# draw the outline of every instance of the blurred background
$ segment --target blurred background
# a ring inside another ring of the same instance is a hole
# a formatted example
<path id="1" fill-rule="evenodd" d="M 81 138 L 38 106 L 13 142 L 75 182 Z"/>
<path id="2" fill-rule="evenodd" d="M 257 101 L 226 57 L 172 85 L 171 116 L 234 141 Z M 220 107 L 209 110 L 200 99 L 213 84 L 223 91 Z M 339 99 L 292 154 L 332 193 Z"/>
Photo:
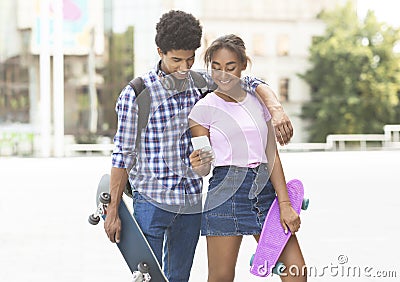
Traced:
<path id="1" fill-rule="evenodd" d="M 99 0 L 0 0 L 0 156 L 67 156 L 91 153 L 109 154 L 116 127 L 115 102 L 122 88 L 134 77 L 142 74 L 156 63 L 158 58 L 154 41 L 155 25 L 163 13 L 171 9 L 180 9 L 194 14 L 204 27 L 202 46 L 198 51 L 194 69 L 204 69 L 202 55 L 204 50 L 216 37 L 229 33 L 237 33 L 247 43 L 247 50 L 253 62 L 246 72 L 268 82 L 276 93 L 293 123 L 295 131 L 291 144 L 281 150 L 321 150 L 381 148 L 398 148 L 400 115 L 399 97 L 400 89 L 400 63 L 399 18 L 395 13 L 399 7 L 398 1 L 339 0 L 273 1 L 268 0 L 240 1 L 153 0 L 145 1 Z"/>

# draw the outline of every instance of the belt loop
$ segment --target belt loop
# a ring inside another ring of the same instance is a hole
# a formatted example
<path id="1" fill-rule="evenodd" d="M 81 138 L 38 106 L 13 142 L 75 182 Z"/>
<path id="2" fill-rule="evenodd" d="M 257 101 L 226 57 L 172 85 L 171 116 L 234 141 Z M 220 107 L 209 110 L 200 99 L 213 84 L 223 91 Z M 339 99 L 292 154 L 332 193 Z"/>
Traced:
<path id="1" fill-rule="evenodd" d="M 261 164 L 257 166 L 253 168 L 252 168 L 256 175 L 257 174 L 258 174 Z"/>

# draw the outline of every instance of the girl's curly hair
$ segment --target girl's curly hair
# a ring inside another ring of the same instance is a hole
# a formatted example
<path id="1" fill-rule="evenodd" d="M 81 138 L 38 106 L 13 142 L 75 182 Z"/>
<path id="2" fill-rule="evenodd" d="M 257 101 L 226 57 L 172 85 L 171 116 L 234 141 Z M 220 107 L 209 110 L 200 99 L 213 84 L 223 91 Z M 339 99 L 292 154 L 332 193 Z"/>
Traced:
<path id="1" fill-rule="evenodd" d="M 171 50 L 196 50 L 201 46 L 202 28 L 199 21 L 191 14 L 177 10 L 172 10 L 164 14 L 163 14 L 156 26 L 156 32 L 155 42 L 164 54 Z"/>

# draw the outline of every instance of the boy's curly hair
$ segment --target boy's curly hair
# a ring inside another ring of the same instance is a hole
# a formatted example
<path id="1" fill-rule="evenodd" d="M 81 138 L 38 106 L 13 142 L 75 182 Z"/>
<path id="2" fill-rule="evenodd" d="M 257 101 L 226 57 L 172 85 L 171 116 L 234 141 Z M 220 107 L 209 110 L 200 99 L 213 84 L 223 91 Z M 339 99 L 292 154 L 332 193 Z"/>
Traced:
<path id="1" fill-rule="evenodd" d="M 156 35 L 155 40 L 157 47 L 159 47 L 164 54 L 171 50 L 196 50 L 201 46 L 202 28 L 199 21 L 193 15 L 177 10 L 172 10 L 164 14 L 163 14 L 156 26 Z"/>

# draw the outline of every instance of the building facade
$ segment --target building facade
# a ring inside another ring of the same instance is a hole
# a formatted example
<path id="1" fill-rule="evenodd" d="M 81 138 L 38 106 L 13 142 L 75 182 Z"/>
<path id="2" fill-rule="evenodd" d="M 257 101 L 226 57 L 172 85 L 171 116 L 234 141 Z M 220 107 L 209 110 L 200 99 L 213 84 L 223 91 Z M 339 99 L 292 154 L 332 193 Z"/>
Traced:
<path id="1" fill-rule="evenodd" d="M 239 35 L 245 42 L 248 54 L 252 60 L 252 64 L 247 68 L 247 73 L 264 79 L 275 91 L 292 121 L 295 129 L 295 133 L 292 142 L 307 142 L 306 124 L 300 117 L 302 105 L 309 99 L 309 86 L 297 75 L 305 73 L 310 66 L 308 61 L 309 51 L 313 38 L 323 34 L 325 27 L 323 22 L 317 18 L 320 11 L 334 9 L 337 5 L 343 5 L 347 0 L 284 0 L 280 1 L 268 0 L 254 0 L 250 1 L 234 0 L 205 0 L 201 1 L 191 0 L 176 0 L 156 1 L 140 1 L 138 9 L 148 10 L 152 7 L 152 21 L 144 21 L 138 17 L 137 23 L 144 28 L 136 29 L 135 37 L 138 41 L 135 45 L 135 57 L 141 58 L 136 60 L 135 69 L 138 75 L 157 60 L 156 49 L 154 43 L 155 25 L 161 14 L 171 9 L 179 9 L 193 13 L 200 20 L 203 27 L 203 43 L 197 54 L 196 62 L 193 68 L 204 69 L 203 59 L 202 55 L 206 47 L 216 38 L 222 35 L 233 33 Z M 151 57 L 149 50 L 155 50 Z"/>
<path id="2" fill-rule="evenodd" d="M 37 129 L 43 125 L 41 98 L 43 94 L 40 84 L 41 68 L 41 46 L 47 46 L 48 50 L 50 81 L 52 80 L 56 39 L 54 1 L 64 2 L 63 25 L 63 70 L 64 124 L 65 134 L 79 135 L 90 127 L 90 97 L 99 97 L 105 78 L 100 69 L 110 60 L 108 36 L 117 24 L 123 28 L 129 25 L 134 25 L 134 56 L 133 60 L 135 76 L 139 76 L 157 63 L 158 55 L 154 41 L 156 24 L 163 13 L 171 9 L 180 9 L 194 14 L 202 22 L 204 33 L 202 47 L 198 50 L 194 69 L 204 69 L 203 54 L 206 47 L 216 38 L 224 34 L 235 33 L 244 39 L 251 62 L 246 73 L 261 78 L 268 82 L 278 96 L 291 119 L 296 130 L 292 142 L 307 142 L 306 126 L 300 117 L 301 107 L 309 98 L 309 90 L 307 85 L 299 76 L 309 68 L 308 56 L 313 37 L 321 35 L 324 31 L 324 23 L 316 17 L 321 11 L 332 9 L 339 4 L 343 4 L 346 0 L 283 0 L 279 1 L 267 0 L 244 1 L 240 0 L 161 0 L 139 1 L 104 0 L 36 0 L 32 1 L 16 0 L 1 0 L 0 7 L 0 127 L 5 124 L 23 123 Z M 43 1 L 49 4 L 48 18 L 49 32 L 47 41 L 43 41 L 42 27 L 43 17 L 41 6 Z M 46 124 L 52 124 L 55 117 L 53 112 Z M 54 88 L 50 89 L 50 101 L 54 100 Z M 102 119 L 101 111 L 95 119 Z M 114 128 L 113 124 L 107 124 L 108 128 Z M 52 112 L 54 106 L 50 104 Z"/>
<path id="3" fill-rule="evenodd" d="M 101 88 L 104 79 L 98 73 L 95 66 L 101 66 L 104 52 L 104 16 L 103 1 L 91 0 L 36 0 L 32 1 L 16 0 L 1 0 L 0 5 L 0 126 L 4 134 L 0 138 L 15 127 L 18 132 L 18 125 L 25 125 L 24 131 L 32 132 L 38 135 L 37 142 L 42 143 L 44 139 L 49 139 L 47 143 L 50 147 L 54 141 L 51 136 L 56 130 L 57 119 L 60 119 L 62 134 L 76 134 L 88 127 L 87 111 L 90 89 L 92 89 L 92 97 L 97 97 L 96 88 Z M 61 117 L 57 117 L 56 92 L 61 96 L 60 104 L 62 108 Z M 42 131 L 46 126 L 49 133 L 48 138 L 43 137 Z M 57 3 L 63 8 L 57 15 Z M 54 82 L 57 75 L 62 77 L 58 80 L 59 84 Z M 48 85 L 41 86 L 47 77 Z M 57 62 L 57 53 L 62 60 Z"/>

